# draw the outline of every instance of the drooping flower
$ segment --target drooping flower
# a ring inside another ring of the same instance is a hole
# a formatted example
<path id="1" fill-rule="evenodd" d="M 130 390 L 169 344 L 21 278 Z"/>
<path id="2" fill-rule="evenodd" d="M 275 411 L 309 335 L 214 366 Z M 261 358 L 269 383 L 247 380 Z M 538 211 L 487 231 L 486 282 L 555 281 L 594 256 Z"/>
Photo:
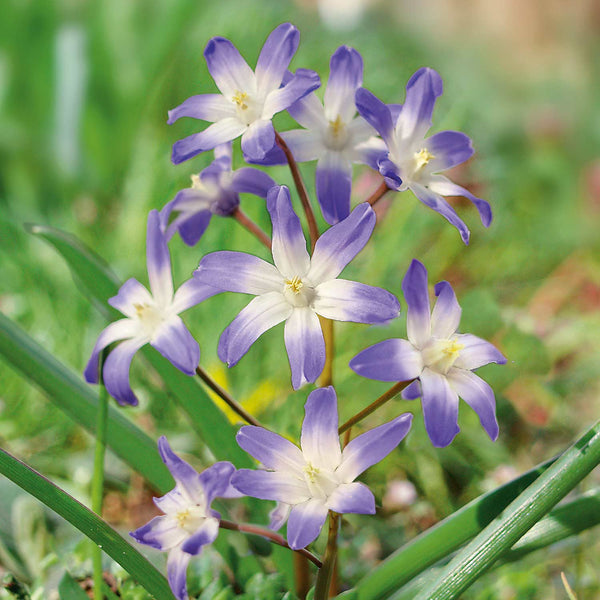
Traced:
<path id="1" fill-rule="evenodd" d="M 148 342 L 175 366 L 186 374 L 193 375 L 199 361 L 199 347 L 178 314 L 219 292 L 195 279 L 188 280 L 174 294 L 171 270 L 170 256 L 166 240 L 160 228 L 159 212 L 153 209 L 148 215 L 147 238 L 147 267 L 151 293 L 135 279 L 131 278 L 122 285 L 117 295 L 108 300 L 109 304 L 124 314 L 125 318 L 112 323 L 102 331 L 95 345 L 84 372 L 85 380 L 90 383 L 99 383 L 99 353 L 112 342 L 123 340 L 108 356 L 103 367 L 103 381 L 109 393 L 121 404 L 137 405 L 138 401 L 130 386 L 129 371 L 133 355 Z"/>
<path id="2" fill-rule="evenodd" d="M 269 189 L 275 185 L 273 179 L 262 171 L 249 167 L 245 167 L 232 171 L 232 144 L 230 142 L 215 147 L 215 160 L 205 169 L 197 175 L 192 176 L 192 186 L 178 192 L 174 199 L 165 206 L 161 212 L 161 217 L 168 241 L 177 230 L 186 245 L 192 246 L 196 244 L 205 231 L 213 215 L 230 216 L 240 204 L 239 193 L 250 193 L 265 199 Z M 178 215 L 169 224 L 169 218 L 174 212 Z"/>
<path id="3" fill-rule="evenodd" d="M 444 280 L 435 286 L 437 301 L 431 314 L 430 309 L 426 268 L 419 261 L 413 260 L 404 278 L 402 287 L 407 304 L 407 329 L 408 341 L 403 339 L 388 339 L 364 350 L 351 360 L 350 367 L 361 376 L 382 381 L 407 381 L 418 378 L 403 391 L 404 399 L 414 399 L 421 396 L 426 430 L 433 444 L 438 447 L 448 446 L 460 429 L 457 424 L 459 396 L 478 413 L 481 424 L 492 440 L 498 437 L 498 424 L 496 419 L 494 393 L 490 386 L 471 371 L 489 363 L 505 364 L 507 360 L 492 344 L 474 335 L 457 333 L 461 315 L 461 310 L 451 285 Z"/>
<path id="4" fill-rule="evenodd" d="M 339 513 L 375 514 L 375 501 L 372 493 L 364 484 L 354 481 L 356 477 L 389 454 L 409 432 L 413 415 L 406 413 L 357 437 L 341 451 L 338 433 L 337 399 L 333 387 L 315 389 L 307 398 L 301 437 L 301 449 L 281 436 L 259 427 L 243 426 L 238 433 L 237 440 L 242 448 L 259 461 L 267 470 L 240 469 L 232 478 L 232 486 L 244 494 L 262 499 L 280 501 L 279 508 L 290 507 L 287 531 L 287 541 L 292 549 L 303 548 L 316 539 L 330 510 Z M 277 518 L 276 526 L 280 528 L 285 518 Z"/>
<path id="5" fill-rule="evenodd" d="M 471 140 L 465 134 L 455 131 L 443 131 L 426 138 L 424 138 L 432 124 L 431 118 L 436 99 L 442 94 L 442 79 L 434 69 L 422 68 L 413 75 L 406 86 L 406 99 L 403 105 L 387 106 L 363 87 L 356 92 L 356 104 L 359 112 L 379 133 L 387 145 L 388 153 L 379 159 L 379 169 L 390 189 L 400 191 L 411 190 L 420 201 L 443 216 L 459 230 L 463 242 L 468 243 L 470 234 L 467 227 L 443 196 L 465 196 L 476 206 L 485 227 L 490 226 L 492 215 L 489 204 L 439 173 L 464 162 L 473 154 Z"/>
<path id="6" fill-rule="evenodd" d="M 371 235 L 376 219 L 374 212 L 368 204 L 364 203 L 355 208 L 349 217 L 329 229 L 318 239 L 312 258 L 308 254 L 300 220 L 293 210 L 288 189 L 284 185 L 270 189 L 267 198 L 267 207 L 271 217 L 273 228 L 272 250 L 274 266 L 253 255 L 237 252 L 223 251 L 209 254 L 201 260 L 195 275 L 198 281 L 222 291 L 240 292 L 257 296 L 239 314 L 221 335 L 218 348 L 218 356 L 231 367 L 235 365 L 262 333 L 285 320 L 285 342 L 292 373 L 292 383 L 295 390 L 307 382 L 314 382 L 322 371 L 325 363 L 325 344 L 318 315 L 330 319 L 374 324 L 385 322 L 398 316 L 399 304 L 395 296 L 383 289 L 337 278 L 343 269 L 362 249 Z"/>
<path id="7" fill-rule="evenodd" d="M 299 32 L 292 24 L 284 23 L 276 28 L 269 36 L 262 49 L 254 73 L 230 41 L 221 37 L 212 38 L 208 43 L 204 53 L 209 71 L 221 93 L 192 96 L 179 106 L 169 112 L 169 125 L 184 116 L 213 122 L 206 130 L 178 141 L 173 147 L 172 161 L 177 164 L 218 145 L 242 136 L 241 144 L 244 154 L 254 160 L 261 160 L 275 145 L 275 136 L 271 118 L 320 85 L 319 76 L 313 71 L 298 68 L 295 75 L 280 88 L 289 64 L 299 45 Z"/>
<path id="8" fill-rule="evenodd" d="M 317 197 L 325 220 L 331 225 L 349 216 L 352 180 L 352 163 L 366 163 L 377 169 L 377 160 L 385 150 L 385 143 L 375 136 L 377 132 L 361 117 L 356 117 L 355 92 L 362 85 L 363 63 L 361 55 L 354 49 L 347 46 L 340 46 L 332 56 L 330 63 L 330 73 L 323 104 L 314 93 L 309 94 L 289 107 L 288 112 L 305 128 L 280 133 L 298 162 L 318 160 L 316 171 L 316 187 Z M 270 162 L 281 162 L 274 159 Z"/>
<path id="9" fill-rule="evenodd" d="M 160 455 L 176 482 L 175 488 L 160 498 L 154 498 L 154 503 L 164 514 L 153 518 L 150 522 L 129 534 L 138 542 L 168 553 L 167 566 L 168 581 L 175 597 L 179 600 L 187 600 L 186 572 L 191 557 L 200 554 L 202 547 L 213 542 L 218 535 L 220 514 L 209 507 L 216 497 L 229 497 L 228 492 L 232 475 L 236 468 L 230 463 L 225 461 L 216 463 L 199 474 L 185 461 L 175 454 L 163 435 L 158 442 Z"/>

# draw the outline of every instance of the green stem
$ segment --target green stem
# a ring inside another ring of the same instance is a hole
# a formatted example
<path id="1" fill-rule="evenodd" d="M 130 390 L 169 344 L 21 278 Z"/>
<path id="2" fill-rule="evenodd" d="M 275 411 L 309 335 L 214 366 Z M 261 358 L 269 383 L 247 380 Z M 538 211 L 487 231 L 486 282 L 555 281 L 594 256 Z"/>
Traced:
<path id="1" fill-rule="evenodd" d="M 335 564 L 337 552 L 337 538 L 339 523 L 339 515 L 330 510 L 329 515 L 329 531 L 327 544 L 323 560 L 323 564 L 318 573 L 315 587 L 314 600 L 326 600 L 329 596 L 329 592 Z"/>
<path id="2" fill-rule="evenodd" d="M 104 465 L 106 445 L 106 438 L 108 415 L 108 394 L 101 377 L 99 388 L 99 394 L 97 410 L 96 435 L 93 473 L 91 491 L 91 507 L 94 512 L 101 517 L 102 515 L 104 484 Z M 95 543 L 92 547 L 93 578 L 94 586 L 93 591 L 95 600 L 103 600 L 104 596 L 102 590 L 103 584 L 102 551 Z M 100 374 L 107 354 L 106 348 L 102 353 L 100 364 Z"/>
<path id="3" fill-rule="evenodd" d="M 482 531 L 444 568 L 440 576 L 431 584 L 425 587 L 414 600 L 450 600 L 457 597 L 479 577 L 505 552 L 509 549 L 555 505 L 563 498 L 594 468 L 600 463 L 600 421 L 591 428 L 546 471 L 505 509 L 502 514 Z"/>
<path id="4" fill-rule="evenodd" d="M 397 383 L 374 401 L 367 407 L 355 415 L 339 427 L 338 432 L 340 435 L 349 429 L 369 415 L 395 396 L 403 390 L 412 381 L 405 381 Z"/>

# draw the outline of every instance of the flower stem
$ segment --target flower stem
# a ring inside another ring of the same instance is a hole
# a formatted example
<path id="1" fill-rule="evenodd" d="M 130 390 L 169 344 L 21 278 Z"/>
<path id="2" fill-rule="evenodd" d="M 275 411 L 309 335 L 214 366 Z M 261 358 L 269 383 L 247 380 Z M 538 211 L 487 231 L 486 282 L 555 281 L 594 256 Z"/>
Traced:
<path id="1" fill-rule="evenodd" d="M 334 325 L 333 320 L 318 316 L 320 321 L 325 343 L 326 355 L 325 365 L 320 378 L 319 383 L 320 387 L 325 387 L 333 384 L 333 370 L 334 348 Z"/>
<path id="2" fill-rule="evenodd" d="M 322 566 L 318 573 L 315 587 L 314 600 L 326 600 L 329 596 L 330 585 L 336 560 L 337 550 L 337 538 L 339 522 L 339 515 L 330 510 L 329 515 L 329 530 L 328 539 Z"/>
<path id="3" fill-rule="evenodd" d="M 355 415 L 338 428 L 338 432 L 340 435 L 353 426 L 362 420 L 381 406 L 394 397 L 406 387 L 412 381 L 403 381 L 395 384 L 367 407 Z"/>
<path id="4" fill-rule="evenodd" d="M 108 407 L 108 394 L 101 378 L 100 382 L 97 411 L 96 436 L 91 494 L 91 508 L 98 516 L 102 516 L 104 481 L 104 468 Z M 103 588 L 102 550 L 97 545 L 93 543 L 92 548 L 93 582 L 93 588 L 94 600 L 104 600 Z M 100 372 L 101 374 L 107 353 L 104 349 L 100 363 Z"/>
<path id="5" fill-rule="evenodd" d="M 240 224 L 257 238 L 267 249 L 271 250 L 271 240 L 267 234 L 238 207 L 229 215 L 239 222 Z"/>
<path id="6" fill-rule="evenodd" d="M 311 250 L 314 250 L 316 242 L 319 237 L 319 233 L 315 217 L 308 196 L 307 190 L 296 162 L 291 151 L 284 140 L 279 133 L 275 132 L 277 145 L 281 148 L 285 155 L 289 165 L 292 176 L 306 216 L 308 225 L 311 242 Z"/>
<path id="7" fill-rule="evenodd" d="M 249 413 L 225 390 L 214 381 L 206 371 L 199 366 L 197 366 L 196 371 L 197 374 L 204 383 L 214 392 L 237 414 L 247 423 L 255 426 L 264 428 L 264 426 L 254 417 Z"/>
<path id="8" fill-rule="evenodd" d="M 390 189 L 384 179 L 380 185 L 366 201 L 372 206 L 382 198 Z"/>
<path id="9" fill-rule="evenodd" d="M 264 537 L 268 539 L 272 542 L 285 548 L 292 550 L 288 544 L 283 536 L 279 535 L 268 529 L 259 526 L 248 524 L 238 524 L 221 518 L 220 523 L 221 528 Z M 293 550 L 296 553 L 305 557 L 312 562 L 320 569 L 323 565 L 321 560 L 313 554 L 304 548 L 297 550 Z"/>

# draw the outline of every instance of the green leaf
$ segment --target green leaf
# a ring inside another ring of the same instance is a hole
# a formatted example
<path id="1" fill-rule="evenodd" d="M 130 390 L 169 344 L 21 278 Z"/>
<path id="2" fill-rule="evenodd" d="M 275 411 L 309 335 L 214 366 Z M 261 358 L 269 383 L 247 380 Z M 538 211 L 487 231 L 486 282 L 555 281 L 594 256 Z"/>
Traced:
<path id="1" fill-rule="evenodd" d="M 65 572 L 59 583 L 58 589 L 61 600 L 89 600 L 88 596 L 77 582 L 72 578 L 68 572 Z"/>
<path id="2" fill-rule="evenodd" d="M 407 583 L 426 569 L 457 549 L 478 533 L 499 514 L 503 511 L 510 502 L 532 482 L 536 480 L 554 461 L 548 461 L 504 485 L 475 499 L 433 527 L 429 529 L 393 553 L 361 580 L 355 588 L 360 600 L 376 600 L 384 598 Z"/>
<path id="3" fill-rule="evenodd" d="M 157 598 L 173 599 L 174 597 L 166 580 L 142 555 L 103 520 L 50 481 L 5 451 L 0 449 L 0 472 L 73 525 L 102 548 L 104 552 L 119 564 L 152 595 Z"/>
<path id="4" fill-rule="evenodd" d="M 450 561 L 433 583 L 428 584 L 414 600 L 449 600 L 457 597 L 488 569 L 501 555 L 507 551 L 557 503 L 564 497 L 594 468 L 600 463 L 600 421 L 591 428 L 551 466 L 522 493 L 493 521 Z"/>
<path id="5" fill-rule="evenodd" d="M 49 399 L 74 420 L 90 432 L 95 433 L 97 420 L 98 392 L 55 358 L 17 326 L 0 313 L 0 355 L 9 364 L 48 395 Z M 125 418 L 119 410 L 110 406 L 107 433 L 107 444 L 113 452 L 146 478 L 159 492 L 164 493 L 173 488 L 174 484 L 172 477 L 160 458 L 156 444 L 152 439 Z"/>

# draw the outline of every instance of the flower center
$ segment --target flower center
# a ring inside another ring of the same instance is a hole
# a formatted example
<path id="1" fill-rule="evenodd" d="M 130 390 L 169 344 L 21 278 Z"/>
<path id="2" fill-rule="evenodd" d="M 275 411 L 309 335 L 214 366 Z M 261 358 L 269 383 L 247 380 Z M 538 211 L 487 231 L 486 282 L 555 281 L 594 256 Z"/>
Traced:
<path id="1" fill-rule="evenodd" d="M 153 306 L 136 303 L 134 307 L 136 311 L 136 315 L 144 331 L 148 337 L 152 337 L 164 320 L 163 314 Z"/>
<path id="2" fill-rule="evenodd" d="M 248 109 L 248 105 L 245 101 L 248 99 L 248 95 L 246 92 L 242 92 L 238 90 L 233 97 L 233 102 L 237 105 L 239 109 L 244 110 Z"/>
<path id="3" fill-rule="evenodd" d="M 316 294 L 314 289 L 308 282 L 304 281 L 297 275 L 292 278 L 288 278 L 284 282 L 283 294 L 288 303 L 295 307 L 305 307 L 310 305 L 314 299 Z"/>
<path id="4" fill-rule="evenodd" d="M 312 463 L 308 462 L 303 469 L 305 479 L 312 497 L 317 498 L 325 499 L 332 494 L 334 490 L 338 487 L 339 483 L 336 479 L 334 474 L 330 472 L 323 472 L 320 468 L 315 466 Z"/>
<path id="5" fill-rule="evenodd" d="M 183 529 L 189 533 L 195 533 L 206 518 L 204 512 L 200 506 L 192 506 L 185 509 L 181 510 L 174 514 L 173 518 L 174 518 L 179 528 Z"/>
<path id="6" fill-rule="evenodd" d="M 423 148 L 418 152 L 414 152 L 414 173 L 417 173 L 423 169 L 435 156 L 429 152 L 427 148 Z"/>
<path id="7" fill-rule="evenodd" d="M 256 103 L 248 93 L 237 90 L 233 96 L 232 101 L 236 106 L 237 112 L 237 116 L 244 124 L 249 125 L 259 117 L 259 107 L 257 107 Z"/>
<path id="8" fill-rule="evenodd" d="M 456 339 L 449 339 L 445 340 L 432 340 L 422 351 L 423 360 L 426 366 L 440 373 L 445 375 L 454 364 L 458 358 L 462 349 L 464 349 L 464 344 L 459 343 Z"/>
<path id="9" fill-rule="evenodd" d="M 348 139 L 348 132 L 345 124 L 338 115 L 335 120 L 329 122 L 328 128 L 325 136 L 324 143 L 326 147 L 332 150 L 342 150 L 346 146 Z"/>

